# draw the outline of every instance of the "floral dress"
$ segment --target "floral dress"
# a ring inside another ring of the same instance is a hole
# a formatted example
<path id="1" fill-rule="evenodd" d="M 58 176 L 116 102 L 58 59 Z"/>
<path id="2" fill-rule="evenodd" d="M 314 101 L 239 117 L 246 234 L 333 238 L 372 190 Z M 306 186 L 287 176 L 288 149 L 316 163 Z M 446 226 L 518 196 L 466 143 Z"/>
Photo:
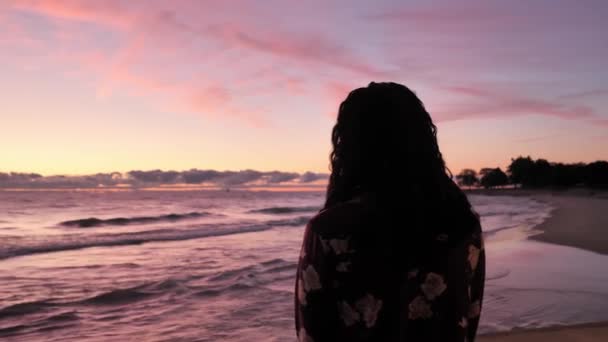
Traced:
<path id="1" fill-rule="evenodd" d="M 368 206 L 358 203 L 349 203 L 323 211 L 310 221 L 306 228 L 297 271 L 295 306 L 296 328 L 299 342 L 346 341 L 443 341 L 474 341 L 480 315 L 484 287 L 485 261 L 483 242 L 478 216 L 472 212 L 471 219 L 451 224 L 470 225 L 464 234 L 437 233 L 426 242 L 420 242 L 419 256 L 407 262 L 396 260 L 395 251 L 387 247 L 387 237 L 380 233 L 374 234 L 370 228 L 382 221 L 365 210 Z"/>

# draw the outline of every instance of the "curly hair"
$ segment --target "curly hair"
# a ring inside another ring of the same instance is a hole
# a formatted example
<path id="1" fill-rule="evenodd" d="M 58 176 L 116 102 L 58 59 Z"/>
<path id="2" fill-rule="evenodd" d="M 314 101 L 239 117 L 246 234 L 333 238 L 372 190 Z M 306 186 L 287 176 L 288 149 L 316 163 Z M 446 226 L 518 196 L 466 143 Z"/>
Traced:
<path id="1" fill-rule="evenodd" d="M 455 195 L 462 204 L 470 206 L 464 194 L 453 182 L 451 173 L 445 164 L 437 142 L 437 129 L 420 99 L 406 86 L 395 83 L 378 83 L 372 82 L 366 87 L 353 90 L 340 105 L 336 123 L 333 128 L 331 138 L 333 149 L 330 155 L 331 169 L 326 199 L 325 208 L 346 201 L 363 192 L 373 192 L 390 203 L 414 203 L 418 206 L 435 207 L 450 195 Z"/>

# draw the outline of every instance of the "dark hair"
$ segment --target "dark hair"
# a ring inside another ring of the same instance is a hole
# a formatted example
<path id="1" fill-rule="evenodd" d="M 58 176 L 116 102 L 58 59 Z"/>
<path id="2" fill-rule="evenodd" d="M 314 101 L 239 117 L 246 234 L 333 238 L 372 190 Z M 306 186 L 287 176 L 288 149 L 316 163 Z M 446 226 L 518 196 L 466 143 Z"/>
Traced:
<path id="1" fill-rule="evenodd" d="M 331 174 L 328 186 L 325 208 L 347 201 L 361 193 L 371 192 L 377 195 L 378 199 L 392 206 L 412 206 L 419 211 L 435 210 L 445 206 L 447 200 L 454 199 L 460 206 L 471 207 L 464 193 L 452 182 L 452 176 L 445 164 L 437 142 L 437 129 L 420 99 L 408 87 L 395 83 L 378 83 L 372 82 L 366 87 L 353 90 L 340 105 L 336 124 L 332 131 Z"/>

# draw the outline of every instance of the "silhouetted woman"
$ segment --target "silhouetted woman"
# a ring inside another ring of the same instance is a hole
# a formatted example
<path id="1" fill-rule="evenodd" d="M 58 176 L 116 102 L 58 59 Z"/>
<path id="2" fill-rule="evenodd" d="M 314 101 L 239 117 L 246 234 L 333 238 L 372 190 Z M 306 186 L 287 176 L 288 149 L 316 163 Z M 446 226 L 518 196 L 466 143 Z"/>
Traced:
<path id="1" fill-rule="evenodd" d="M 297 272 L 295 317 L 299 341 L 422 341 L 473 341 L 478 325 L 484 286 L 485 261 L 479 217 L 473 210 L 465 195 L 452 181 L 439 150 L 436 135 L 436 127 L 418 97 L 403 85 L 392 83 L 372 83 L 367 87 L 353 90 L 340 106 L 337 121 L 332 132 L 331 174 L 324 208 L 307 224 Z"/>

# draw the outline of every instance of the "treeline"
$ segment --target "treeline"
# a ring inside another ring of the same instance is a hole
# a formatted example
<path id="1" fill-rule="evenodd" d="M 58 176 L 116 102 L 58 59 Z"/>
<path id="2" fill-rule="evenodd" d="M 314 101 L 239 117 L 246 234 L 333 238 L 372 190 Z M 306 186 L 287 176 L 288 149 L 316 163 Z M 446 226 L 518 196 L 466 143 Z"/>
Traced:
<path id="1" fill-rule="evenodd" d="M 596 161 L 588 164 L 582 163 L 567 164 L 550 162 L 544 159 L 538 159 L 534 160 L 530 157 L 520 157 L 513 159 L 505 172 L 499 168 L 482 168 L 479 173 L 471 169 L 463 169 L 456 177 L 458 184 L 465 187 L 479 187 L 490 188 L 511 185 L 526 188 L 565 187 L 584 186 L 594 188 L 608 188 L 608 161 Z"/>

